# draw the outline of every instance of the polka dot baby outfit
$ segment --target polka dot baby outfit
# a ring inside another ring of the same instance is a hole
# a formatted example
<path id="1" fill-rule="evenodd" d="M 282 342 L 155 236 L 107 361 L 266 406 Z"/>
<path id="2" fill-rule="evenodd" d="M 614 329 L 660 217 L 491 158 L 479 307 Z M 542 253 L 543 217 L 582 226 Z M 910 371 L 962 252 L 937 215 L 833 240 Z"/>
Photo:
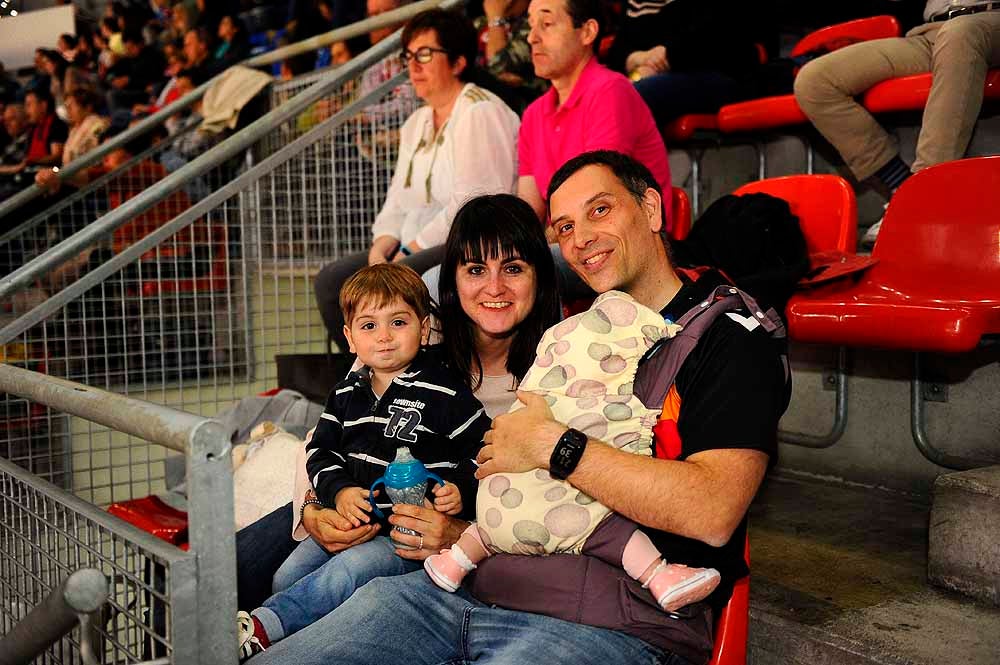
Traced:
<path id="1" fill-rule="evenodd" d="M 633 393 L 633 380 L 641 357 L 661 337 L 674 335 L 681 327 L 666 323 L 660 314 L 640 304 L 623 292 L 611 291 L 599 296 L 589 310 L 569 318 L 546 331 L 538 347 L 536 358 L 519 389 L 545 396 L 556 420 L 591 437 L 636 454 L 651 455 L 652 430 L 661 411 L 646 408 Z M 485 543 L 495 552 L 518 554 L 580 553 L 587 538 L 611 511 L 564 481 L 552 478 L 546 470 L 534 470 L 526 473 L 496 473 L 480 483 L 477 499 L 478 524 Z M 518 401 L 511 410 L 522 407 Z"/>

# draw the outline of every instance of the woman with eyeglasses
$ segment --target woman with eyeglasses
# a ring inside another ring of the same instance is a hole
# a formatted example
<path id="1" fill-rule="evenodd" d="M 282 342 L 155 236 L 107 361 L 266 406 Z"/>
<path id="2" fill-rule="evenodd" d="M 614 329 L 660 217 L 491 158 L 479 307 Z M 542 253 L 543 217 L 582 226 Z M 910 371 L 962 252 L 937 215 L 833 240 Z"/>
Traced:
<path id="1" fill-rule="evenodd" d="M 347 256 L 321 269 L 314 285 L 319 308 L 329 334 L 341 350 L 348 348 L 343 332 L 344 322 L 338 301 L 341 284 L 362 266 L 400 260 L 421 273 L 441 262 L 443 246 L 456 212 L 466 200 L 480 194 L 513 193 L 516 189 L 518 117 L 498 96 L 470 82 L 476 53 L 476 35 L 470 23 L 458 13 L 433 8 L 414 17 L 402 31 L 402 57 L 417 95 L 427 103 L 408 118 L 401 130 L 397 165 L 385 201 L 373 224 L 373 243 L 368 251 Z"/>

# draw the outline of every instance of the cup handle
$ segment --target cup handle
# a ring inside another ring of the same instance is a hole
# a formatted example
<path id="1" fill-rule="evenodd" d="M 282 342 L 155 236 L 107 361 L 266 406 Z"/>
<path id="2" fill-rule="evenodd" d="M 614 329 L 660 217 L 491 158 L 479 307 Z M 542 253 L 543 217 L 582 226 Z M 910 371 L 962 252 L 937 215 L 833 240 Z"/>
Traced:
<path id="1" fill-rule="evenodd" d="M 427 478 L 433 481 L 442 486 L 446 483 L 437 475 L 432 472 L 427 472 Z"/>
<path id="2" fill-rule="evenodd" d="M 369 503 L 371 506 L 373 511 L 379 519 L 385 519 L 385 517 L 381 510 L 377 506 L 374 497 L 374 491 L 379 484 L 384 485 L 385 477 L 383 476 L 374 481 L 374 482 L 371 486 L 369 492 Z"/>

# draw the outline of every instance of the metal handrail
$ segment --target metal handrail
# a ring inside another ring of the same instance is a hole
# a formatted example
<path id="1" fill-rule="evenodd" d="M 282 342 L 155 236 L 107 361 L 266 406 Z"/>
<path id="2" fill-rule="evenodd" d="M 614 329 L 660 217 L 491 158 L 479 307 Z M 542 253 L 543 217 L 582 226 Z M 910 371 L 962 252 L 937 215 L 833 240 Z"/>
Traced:
<path id="1" fill-rule="evenodd" d="M 362 96 L 302 136 L 279 150 L 161 226 L 42 302 L 38 305 L 0 329 L 0 344 L 8 343 L 61 309 L 66 305 L 160 244 L 164 239 L 168 238 L 209 212 L 232 195 L 302 152 L 319 139 L 338 128 L 369 103 L 380 98 L 406 79 L 406 73 L 401 73 Z"/>
<path id="2" fill-rule="evenodd" d="M 341 41 L 352 39 L 377 29 L 405 22 L 420 12 L 440 5 L 443 0 L 421 0 L 414 3 L 310 38 L 248 59 L 238 64 L 249 67 L 261 67 Z M 170 104 L 60 169 L 58 173 L 59 181 L 63 182 L 88 168 L 101 162 L 105 156 L 134 139 L 162 125 L 167 119 L 197 102 L 222 74 L 221 73 L 191 92 Z M 45 190 L 37 185 L 33 184 L 0 204 L 0 220 L 41 195 Z"/>
<path id="3" fill-rule="evenodd" d="M 191 441 L 199 429 L 215 421 L 164 406 L 5 364 L 0 364 L 0 385 L 6 391 L 65 413 L 70 413 L 144 440 L 154 442 L 179 452 L 187 452 Z"/>
<path id="4" fill-rule="evenodd" d="M 109 582 L 103 573 L 92 568 L 75 571 L 50 593 L 6 634 L 0 640 L 0 665 L 19 665 L 29 662 L 72 630 L 79 621 L 85 630 L 81 640 L 81 648 L 84 662 L 88 665 L 99 663 L 94 652 L 87 617 L 101 608 L 107 600 L 109 593 Z"/>
<path id="5" fill-rule="evenodd" d="M 401 31 L 398 31 L 340 67 L 278 108 L 272 110 L 259 119 L 141 193 L 93 222 L 73 235 L 4 277 L 0 282 L 0 298 L 7 297 L 19 289 L 29 286 L 40 277 L 155 205 L 163 198 L 245 150 L 276 127 L 294 118 L 314 103 L 340 88 L 344 82 L 352 79 L 399 48 Z M 448 8 L 460 5 L 465 0 L 428 0 L 432 5 Z"/>

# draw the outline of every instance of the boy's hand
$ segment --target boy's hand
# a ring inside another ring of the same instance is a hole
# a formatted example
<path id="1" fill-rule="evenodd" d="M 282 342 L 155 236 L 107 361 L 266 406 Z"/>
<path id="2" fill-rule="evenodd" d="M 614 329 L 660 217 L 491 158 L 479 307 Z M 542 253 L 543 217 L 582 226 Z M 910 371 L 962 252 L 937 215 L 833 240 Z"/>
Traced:
<path id="1" fill-rule="evenodd" d="M 339 491 L 335 498 L 335 509 L 342 516 L 350 521 L 354 527 L 369 523 L 370 519 L 368 514 L 372 508 L 368 501 L 369 491 L 359 487 L 348 487 Z M 378 495 L 378 489 L 374 494 Z"/>
<path id="2" fill-rule="evenodd" d="M 435 497 L 434 502 L 434 507 L 436 511 L 449 515 L 456 515 L 461 512 L 463 506 L 461 496 L 458 487 L 452 483 L 447 482 L 443 485 L 439 485 L 434 488 L 433 493 Z"/>

